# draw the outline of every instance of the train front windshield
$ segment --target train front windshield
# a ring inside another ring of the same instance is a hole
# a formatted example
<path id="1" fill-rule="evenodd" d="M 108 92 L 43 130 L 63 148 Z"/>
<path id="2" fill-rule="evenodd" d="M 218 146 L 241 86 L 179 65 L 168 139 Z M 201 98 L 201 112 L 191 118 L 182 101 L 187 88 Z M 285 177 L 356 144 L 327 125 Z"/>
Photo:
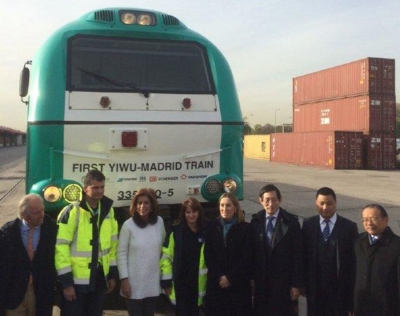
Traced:
<path id="1" fill-rule="evenodd" d="M 113 92 L 166 93 L 214 94 L 209 68 L 204 48 L 195 43 L 142 40 L 121 38 L 87 37 L 80 36 L 71 39 L 69 43 L 69 49 L 67 91 L 108 91 Z"/>

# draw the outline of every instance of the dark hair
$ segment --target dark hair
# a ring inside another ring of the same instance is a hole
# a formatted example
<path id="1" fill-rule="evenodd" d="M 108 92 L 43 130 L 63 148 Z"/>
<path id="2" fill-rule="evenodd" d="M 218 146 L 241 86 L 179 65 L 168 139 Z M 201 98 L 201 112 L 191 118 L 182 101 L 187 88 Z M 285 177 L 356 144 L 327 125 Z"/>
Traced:
<path id="1" fill-rule="evenodd" d="M 154 190 L 150 188 L 143 188 L 138 191 L 135 195 L 131 202 L 130 208 L 129 210 L 132 217 L 135 222 L 139 227 L 143 228 L 147 226 L 147 224 L 154 224 L 157 222 L 158 218 L 158 204 L 156 195 Z M 148 197 L 151 206 L 151 210 L 147 221 L 142 218 L 137 212 L 137 207 L 138 199 L 143 196 L 144 196 Z"/>
<path id="2" fill-rule="evenodd" d="M 281 193 L 280 191 L 275 185 L 271 184 L 267 184 L 260 190 L 259 195 L 260 198 L 263 198 L 263 195 L 268 192 L 275 191 L 278 199 L 281 200 Z"/>
<path id="3" fill-rule="evenodd" d="M 371 208 L 375 209 L 379 211 L 382 218 L 388 218 L 388 216 L 387 212 L 384 207 L 379 204 L 372 203 L 367 205 L 364 207 L 364 211 L 367 208 Z"/>
<path id="4" fill-rule="evenodd" d="M 90 186 L 92 181 L 94 180 L 100 182 L 101 182 L 105 181 L 105 177 L 103 173 L 96 169 L 93 169 L 88 172 L 83 179 L 84 188 L 85 187 Z"/>
<path id="5" fill-rule="evenodd" d="M 224 198 L 229 198 L 230 200 L 236 208 L 236 212 L 235 212 L 234 216 L 237 220 L 238 223 L 246 221 L 245 220 L 243 211 L 241 208 L 238 198 L 232 193 L 224 193 L 220 196 L 219 201 L 219 206 L 221 201 Z"/>
<path id="6" fill-rule="evenodd" d="M 204 213 L 203 208 L 199 201 L 192 197 L 187 199 L 182 203 L 180 212 L 178 217 L 178 221 L 187 225 L 187 221 L 185 216 L 185 212 L 189 206 L 190 206 L 193 210 L 198 212 L 198 217 L 196 222 L 196 226 L 197 228 L 201 228 L 203 226 L 204 222 Z"/>
<path id="7" fill-rule="evenodd" d="M 323 187 L 319 189 L 316 194 L 316 198 L 318 198 L 319 195 L 327 196 L 331 195 L 336 202 L 336 195 L 333 189 L 332 189 L 328 187 Z"/>

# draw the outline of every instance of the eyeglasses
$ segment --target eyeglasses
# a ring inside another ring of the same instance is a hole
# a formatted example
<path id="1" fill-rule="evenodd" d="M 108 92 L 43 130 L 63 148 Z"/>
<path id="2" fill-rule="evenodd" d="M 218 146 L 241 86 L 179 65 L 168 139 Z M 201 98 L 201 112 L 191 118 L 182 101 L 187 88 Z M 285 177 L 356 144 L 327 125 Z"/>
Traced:
<path id="1" fill-rule="evenodd" d="M 267 204 L 272 203 L 277 203 L 275 202 L 279 201 L 279 199 L 275 197 L 273 198 L 266 198 L 262 201 Z"/>
<path id="2" fill-rule="evenodd" d="M 370 222 L 374 224 L 378 223 L 382 218 L 380 217 L 372 217 L 368 218 L 363 218 L 361 219 L 362 223 L 365 223 Z"/>

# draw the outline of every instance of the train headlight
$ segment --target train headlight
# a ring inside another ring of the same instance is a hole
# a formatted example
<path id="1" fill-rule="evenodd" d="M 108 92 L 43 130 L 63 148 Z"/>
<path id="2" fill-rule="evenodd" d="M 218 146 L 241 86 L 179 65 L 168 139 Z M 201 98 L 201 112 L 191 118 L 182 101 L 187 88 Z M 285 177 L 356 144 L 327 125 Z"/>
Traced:
<path id="1" fill-rule="evenodd" d="M 140 25 L 151 25 L 153 24 L 152 17 L 148 14 L 140 14 L 137 19 L 137 23 Z"/>
<path id="2" fill-rule="evenodd" d="M 135 14 L 128 12 L 121 14 L 121 21 L 122 23 L 130 25 L 131 24 L 136 24 L 136 19 L 137 21 Z"/>
<path id="3" fill-rule="evenodd" d="M 82 200 L 82 190 L 80 186 L 76 184 L 71 184 L 67 186 L 66 186 L 64 190 L 64 199 L 69 203 L 70 203 Z"/>
<path id="4" fill-rule="evenodd" d="M 53 203 L 58 202 L 60 199 L 62 195 L 61 193 L 61 189 L 55 186 L 50 186 L 46 188 L 45 187 L 43 194 L 44 199 L 48 202 Z"/>
<path id="5" fill-rule="evenodd" d="M 238 197 L 239 199 L 243 199 L 243 186 L 240 178 L 235 174 L 217 174 L 211 176 L 204 181 L 201 187 L 201 193 L 203 198 L 211 202 L 216 202 L 220 196 L 224 193 L 231 193 Z"/>
<path id="6" fill-rule="evenodd" d="M 206 192 L 210 195 L 217 195 L 221 194 L 221 183 L 219 180 L 215 179 L 210 179 L 205 185 Z"/>
<path id="7" fill-rule="evenodd" d="M 223 183 L 223 187 L 225 192 L 228 193 L 233 193 L 235 192 L 237 188 L 237 184 L 235 180 L 228 178 L 230 179 L 225 179 Z"/>
<path id="8" fill-rule="evenodd" d="M 123 24 L 128 25 L 150 26 L 156 24 L 156 18 L 154 13 L 142 11 L 120 11 L 120 20 Z"/>
<path id="9" fill-rule="evenodd" d="M 81 200 L 83 195 L 83 189 L 81 185 L 77 181 L 73 180 L 58 178 L 45 179 L 41 181 L 34 183 L 28 192 L 31 193 L 38 194 L 43 197 L 44 204 L 46 213 L 52 216 L 57 216 L 58 212 L 63 209 L 67 205 Z"/>

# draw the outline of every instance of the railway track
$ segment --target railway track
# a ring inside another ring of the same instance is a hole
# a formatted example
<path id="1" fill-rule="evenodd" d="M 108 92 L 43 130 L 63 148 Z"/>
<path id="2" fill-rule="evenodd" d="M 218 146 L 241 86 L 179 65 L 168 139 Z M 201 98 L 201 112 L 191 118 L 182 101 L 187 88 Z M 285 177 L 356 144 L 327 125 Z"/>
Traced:
<path id="1" fill-rule="evenodd" d="M 13 191 L 25 180 L 25 177 L 21 177 L 23 178 L 18 178 L 14 179 L 17 181 L 13 186 L 12 184 L 11 188 L 6 188 L 5 192 L 1 191 L 0 199 L 0 203 L 1 202 Z"/>
<path id="2" fill-rule="evenodd" d="M 0 227 L 6 222 L 15 218 L 16 216 L 16 211 L 18 203 L 21 198 L 25 193 L 25 160 L 19 160 L 18 162 L 2 166 L 0 170 Z"/>

